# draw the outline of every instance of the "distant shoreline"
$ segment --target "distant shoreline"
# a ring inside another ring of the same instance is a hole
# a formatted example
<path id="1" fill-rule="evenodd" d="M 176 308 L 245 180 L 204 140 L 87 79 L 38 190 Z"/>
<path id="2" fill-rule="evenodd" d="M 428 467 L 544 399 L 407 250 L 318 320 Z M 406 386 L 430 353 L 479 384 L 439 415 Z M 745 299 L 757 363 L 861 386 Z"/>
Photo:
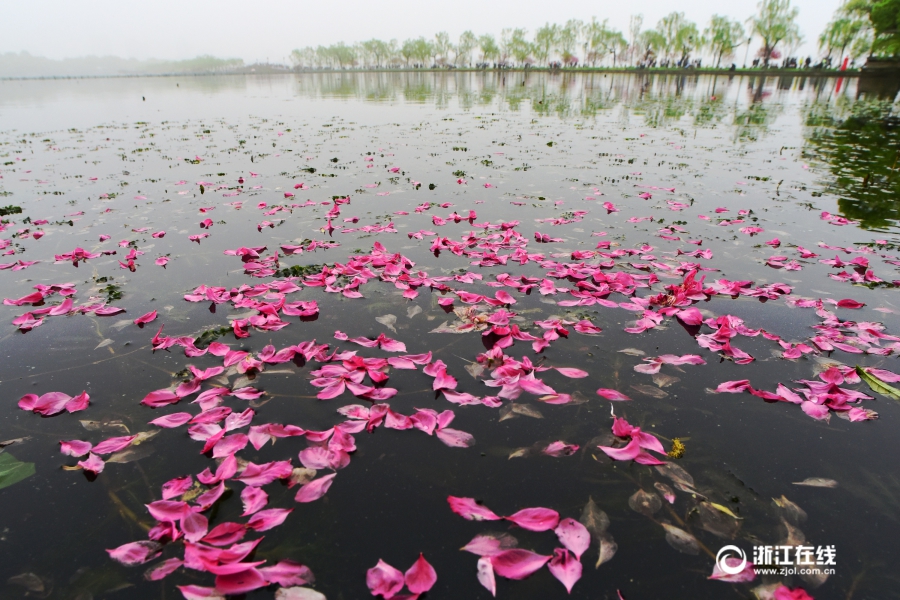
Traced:
<path id="1" fill-rule="evenodd" d="M 414 68 L 323 69 L 312 69 L 292 70 L 263 67 L 254 70 L 244 69 L 222 72 L 148 73 L 93 75 L 59 75 L 0 77 L 0 81 L 97 79 L 220 76 L 236 76 L 332 74 L 381 73 L 524 73 L 547 73 L 560 75 L 573 74 L 611 74 L 694 76 L 708 75 L 743 76 L 787 76 L 821 78 L 858 77 L 865 75 L 888 75 L 884 71 L 856 69 L 843 71 L 806 69 L 737 69 L 733 71 L 728 69 L 706 69 L 634 68 L 582 67 L 558 69 L 542 68 L 462 68 L 448 69 Z"/>

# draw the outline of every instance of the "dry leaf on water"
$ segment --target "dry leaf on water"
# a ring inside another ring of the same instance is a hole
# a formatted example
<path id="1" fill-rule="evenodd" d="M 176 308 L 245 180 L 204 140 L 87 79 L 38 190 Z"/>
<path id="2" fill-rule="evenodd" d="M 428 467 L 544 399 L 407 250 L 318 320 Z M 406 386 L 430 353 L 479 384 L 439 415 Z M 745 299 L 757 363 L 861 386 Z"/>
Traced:
<path id="1" fill-rule="evenodd" d="M 662 502 L 658 495 L 640 490 L 639 490 L 628 499 L 628 504 L 631 509 L 648 517 L 659 511 L 662 506 Z"/>
<path id="2" fill-rule="evenodd" d="M 642 384 L 638 384 L 630 386 L 633 390 L 641 394 L 649 396 L 655 398 L 659 399 L 664 398 L 668 396 L 667 392 L 665 392 L 657 388 L 650 386 Z"/>
<path id="3" fill-rule="evenodd" d="M 780 509 L 783 516 L 787 521 L 795 525 L 798 525 L 807 520 L 807 515 L 803 509 L 782 495 L 779 499 L 772 498 L 774 503 Z"/>
<path id="4" fill-rule="evenodd" d="M 838 482 L 834 480 L 825 478 L 811 477 L 813 478 L 808 478 L 800 482 L 793 482 L 794 485 L 798 485 L 814 487 L 833 488 L 838 487 Z"/>
<path id="5" fill-rule="evenodd" d="M 699 544 L 695 537 L 683 530 L 679 528 L 666 523 L 661 523 L 666 532 L 666 540 L 672 547 L 680 552 L 691 555 L 698 555 L 700 550 Z"/>
<path id="6" fill-rule="evenodd" d="M 392 314 L 387 314 L 382 316 L 376 317 L 376 321 L 380 323 L 389 329 L 396 334 L 396 330 L 394 326 L 397 320 L 396 316 Z"/>

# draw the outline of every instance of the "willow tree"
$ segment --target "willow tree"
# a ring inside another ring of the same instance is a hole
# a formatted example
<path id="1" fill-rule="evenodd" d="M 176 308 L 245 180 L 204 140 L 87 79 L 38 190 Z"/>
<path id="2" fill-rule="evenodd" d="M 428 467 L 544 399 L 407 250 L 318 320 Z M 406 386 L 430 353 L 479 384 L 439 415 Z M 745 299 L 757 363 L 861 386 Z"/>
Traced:
<path id="1" fill-rule="evenodd" d="M 415 58 L 416 55 L 415 40 L 411 39 L 406 39 L 399 48 L 399 52 L 408 67 L 411 59 Z"/>
<path id="2" fill-rule="evenodd" d="M 701 39 L 696 24 L 687 20 L 682 12 L 673 12 L 661 19 L 658 23 L 656 29 L 663 41 L 664 51 L 667 57 L 672 57 L 680 55 L 681 61 L 686 60 L 692 51 L 700 45 Z"/>
<path id="3" fill-rule="evenodd" d="M 471 53 L 478 45 L 478 40 L 472 31 L 467 30 L 461 34 L 455 49 L 454 63 L 460 64 L 462 58 L 462 64 L 467 65 L 469 64 Z"/>
<path id="4" fill-rule="evenodd" d="M 871 51 L 873 55 L 886 56 L 900 56 L 900 0 L 850 0 L 842 9 L 845 13 L 862 16 L 868 18 L 871 24 L 872 32 L 872 42 Z"/>
<path id="5" fill-rule="evenodd" d="M 296 68 L 308 68 L 316 65 L 316 50 L 313 48 L 308 46 L 301 49 L 296 49 L 291 52 L 290 59 Z"/>
<path id="6" fill-rule="evenodd" d="M 556 47 L 559 30 L 558 25 L 546 23 L 545 26 L 539 28 L 535 33 L 533 45 L 533 53 L 534 57 L 539 64 L 546 64 L 552 51 Z"/>
<path id="7" fill-rule="evenodd" d="M 450 52 L 454 49 L 447 32 L 440 32 L 435 35 L 435 39 L 433 43 L 433 51 L 436 64 L 438 61 L 438 56 L 444 63 L 448 60 Z"/>
<path id="8" fill-rule="evenodd" d="M 799 42 L 801 38 L 796 21 L 799 10 L 791 6 L 790 0 L 761 0 L 758 5 L 758 14 L 750 19 L 752 27 L 752 34 L 760 37 L 763 43 L 761 51 L 764 63 L 767 67 L 778 43 L 791 44 Z"/>
<path id="9" fill-rule="evenodd" d="M 842 60 L 846 50 L 860 35 L 866 27 L 866 23 L 862 19 L 848 16 L 842 16 L 835 18 L 829 22 L 825 29 L 819 37 L 818 44 L 820 50 L 825 50 L 830 58 L 834 50 L 839 50 L 838 55 L 838 62 Z"/>
<path id="10" fill-rule="evenodd" d="M 506 41 L 507 52 L 514 58 L 517 64 L 522 65 L 526 64 L 531 56 L 532 52 L 532 45 L 527 39 L 527 30 L 520 28 L 515 28 L 509 32 L 509 35 Z"/>
<path id="11" fill-rule="evenodd" d="M 642 61 L 648 62 L 656 59 L 666 53 L 666 40 L 659 31 L 651 29 L 643 31 L 639 36 L 639 42 L 640 46 L 643 50 Z"/>
<path id="12" fill-rule="evenodd" d="M 384 65 L 390 57 L 391 53 L 391 48 L 390 43 L 380 40 L 372 39 L 367 41 L 362 42 L 361 46 L 365 54 L 373 59 L 375 67 L 380 67 Z"/>
<path id="13" fill-rule="evenodd" d="M 495 39 L 492 35 L 486 34 L 478 37 L 478 45 L 481 51 L 482 60 L 480 61 L 483 63 L 499 58 L 500 52 Z"/>
<path id="14" fill-rule="evenodd" d="M 608 20 L 599 23 L 596 18 L 584 27 L 585 43 L 585 62 L 590 62 L 594 65 L 608 54 L 613 54 L 613 65 L 615 67 L 618 55 L 629 46 L 622 33 L 608 26 Z"/>
<path id="15" fill-rule="evenodd" d="M 630 40 L 629 49 L 629 58 L 633 63 L 635 53 L 640 54 L 640 38 L 643 21 L 643 17 L 642 13 L 637 15 L 631 15 L 629 22 L 629 36 Z"/>
<path id="16" fill-rule="evenodd" d="M 571 64 L 578 61 L 575 54 L 584 24 L 580 20 L 574 19 L 569 19 L 564 26 L 558 28 L 556 43 L 556 47 L 565 64 Z"/>
<path id="17" fill-rule="evenodd" d="M 723 57 L 732 55 L 734 49 L 743 43 L 745 34 L 744 29 L 740 22 L 731 20 L 727 17 L 713 14 L 709 25 L 704 31 L 705 45 L 716 59 L 715 66 L 719 67 Z"/>

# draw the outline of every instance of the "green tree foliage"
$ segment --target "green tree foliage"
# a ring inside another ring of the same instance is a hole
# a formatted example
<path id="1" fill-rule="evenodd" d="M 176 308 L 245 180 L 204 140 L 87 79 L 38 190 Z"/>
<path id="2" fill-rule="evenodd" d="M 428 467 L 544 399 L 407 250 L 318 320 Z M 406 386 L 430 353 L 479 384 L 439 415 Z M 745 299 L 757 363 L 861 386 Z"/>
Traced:
<path id="1" fill-rule="evenodd" d="M 631 15 L 629 22 L 629 37 L 630 41 L 629 52 L 629 58 L 633 61 L 636 56 L 640 56 L 642 52 L 640 41 L 641 30 L 643 25 L 643 17 L 642 13 L 637 15 Z"/>
<path id="2" fill-rule="evenodd" d="M 533 46 L 527 39 L 527 30 L 521 28 L 517 28 L 510 31 L 507 43 L 508 54 L 514 59 L 517 64 L 524 65 L 528 63 L 532 53 Z"/>
<path id="3" fill-rule="evenodd" d="M 456 47 L 456 53 L 455 60 L 456 64 L 469 65 L 472 51 L 478 46 L 478 39 L 473 32 L 467 30 L 460 35 L 459 41 Z"/>
<path id="4" fill-rule="evenodd" d="M 579 20 L 575 19 L 569 19 L 564 26 L 558 28 L 556 39 L 556 47 L 564 63 L 571 64 L 578 61 L 575 53 L 584 24 Z"/>
<path id="5" fill-rule="evenodd" d="M 493 35 L 483 35 L 478 38 L 478 45 L 481 51 L 481 62 L 484 63 L 499 59 L 500 54 L 500 50 Z"/>
<path id="6" fill-rule="evenodd" d="M 745 35 L 744 29 L 740 22 L 732 20 L 725 16 L 713 15 L 708 26 L 704 31 L 705 47 L 714 55 L 716 67 L 720 65 L 722 58 L 731 56 L 735 48 L 743 43 Z"/>
<path id="7" fill-rule="evenodd" d="M 884 56 L 900 56 L 900 0 L 851 0 L 841 9 L 844 13 L 868 18 L 872 28 L 872 43 L 871 50 L 873 55 Z"/>
<path id="8" fill-rule="evenodd" d="M 352 66 L 356 63 L 357 57 L 357 49 L 342 42 L 328 46 L 318 46 L 315 51 L 317 58 L 320 62 L 328 65 L 333 68 L 344 69 Z"/>
<path id="9" fill-rule="evenodd" d="M 790 0 L 761 0 L 758 5 L 758 14 L 750 19 L 752 27 L 752 34 L 759 36 L 763 40 L 762 59 L 767 67 L 774 51 L 779 43 L 791 44 L 799 42 L 801 38 L 796 21 L 799 12 L 797 8 L 791 6 Z"/>
<path id="10" fill-rule="evenodd" d="M 596 18 L 584 27 L 585 45 L 585 63 L 590 62 L 593 67 L 606 56 L 611 54 L 613 58 L 613 65 L 615 66 L 618 55 L 626 49 L 628 45 L 623 34 L 619 31 L 609 27 L 608 21 L 598 22 Z"/>
<path id="11" fill-rule="evenodd" d="M 533 50 L 533 54 L 538 64 L 545 66 L 553 49 L 557 46 L 557 40 L 559 33 L 559 27 L 555 24 L 552 25 L 548 23 L 536 31 L 534 39 Z"/>
<path id="12" fill-rule="evenodd" d="M 391 58 L 392 50 L 390 43 L 375 39 L 372 39 L 361 43 L 361 46 L 366 57 L 374 66 L 379 67 L 385 66 Z"/>
<path id="13" fill-rule="evenodd" d="M 656 29 L 663 41 L 663 52 L 668 57 L 675 57 L 686 60 L 694 49 L 702 45 L 702 40 L 695 23 L 687 20 L 682 12 L 673 12 L 659 20 Z"/>
<path id="14" fill-rule="evenodd" d="M 435 57 L 435 63 L 442 64 L 448 62 L 450 53 L 453 51 L 453 46 L 450 40 L 449 34 L 445 32 L 440 32 L 435 35 L 435 40 L 433 43 L 433 53 Z"/>
<path id="15" fill-rule="evenodd" d="M 900 218 L 900 179 L 895 175 L 900 157 L 900 135 L 896 127 L 897 111 L 892 101 L 868 100 L 849 103 L 815 103 L 809 106 L 806 113 L 806 143 L 803 149 L 804 160 L 814 161 L 831 171 L 830 187 L 839 196 L 838 205 L 843 215 L 861 221 L 863 226 L 870 228 L 889 227 Z"/>
<path id="16" fill-rule="evenodd" d="M 643 50 L 642 61 L 648 62 L 666 54 L 666 39 L 658 30 L 644 30 L 639 36 L 639 47 Z"/>
<path id="17" fill-rule="evenodd" d="M 863 33 L 866 28 L 866 22 L 858 17 L 842 16 L 833 19 L 827 26 L 819 38 L 819 46 L 820 50 L 825 50 L 830 58 L 834 50 L 838 50 L 838 60 L 841 60 L 848 46 L 852 46 L 855 40 Z"/>

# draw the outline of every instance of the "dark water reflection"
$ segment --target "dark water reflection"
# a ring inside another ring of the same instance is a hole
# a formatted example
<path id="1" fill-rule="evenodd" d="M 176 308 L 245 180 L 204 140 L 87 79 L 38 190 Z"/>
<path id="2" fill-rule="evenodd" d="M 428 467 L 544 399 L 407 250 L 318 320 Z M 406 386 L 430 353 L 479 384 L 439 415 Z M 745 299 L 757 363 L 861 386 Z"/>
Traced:
<path id="1" fill-rule="evenodd" d="M 124 315 L 54 317 L 25 335 L 8 323 L 26 308 L 3 306 L 0 345 L 0 438 L 32 437 L 6 451 L 35 466 L 35 475 L 0 491 L 4 516 L 0 529 L 1 580 L 34 572 L 51 598 L 178 598 L 177 584 L 212 585 L 210 575 L 181 569 L 158 584 L 142 581 L 143 567 L 128 569 L 110 561 L 103 550 L 143 538 L 151 521 L 143 505 L 159 498 L 161 483 L 214 464 L 181 429 L 165 430 L 146 443 L 153 453 L 128 464 L 111 464 L 95 481 L 62 469 L 59 439 L 93 439 L 150 429 L 145 422 L 162 414 L 137 405 L 146 392 L 166 387 L 186 365 L 214 366 L 214 356 L 189 360 L 179 351 L 150 353 L 150 337 L 163 322 L 169 335 L 194 335 L 225 324 L 235 309 L 184 302 L 182 295 L 201 284 L 231 287 L 256 282 L 225 249 L 324 239 L 326 205 L 263 217 L 256 203 L 285 204 L 284 193 L 302 181 L 312 189 L 295 191 L 294 203 L 351 195 L 340 217 L 360 216 L 359 226 L 394 221 L 398 234 L 333 233 L 340 247 L 282 259 L 282 266 L 341 262 L 379 241 L 434 276 L 471 269 L 490 281 L 501 272 L 543 277 L 546 271 L 533 264 L 483 268 L 405 235 L 426 228 L 457 240 L 471 225 L 433 226 L 431 216 L 476 209 L 479 222 L 518 219 L 523 236 L 544 232 L 563 242 L 529 245 L 529 251 L 568 255 L 608 238 L 629 249 L 648 242 L 657 254 L 698 248 L 657 237 L 660 226 L 679 225 L 715 252 L 708 277 L 787 283 L 806 298 L 856 298 L 868 306 L 841 318 L 883 322 L 889 335 L 898 333 L 897 312 L 874 312 L 876 307 L 900 310 L 895 288 L 866 289 L 826 277 L 835 271 L 810 258 L 799 272 L 767 268 L 765 259 L 803 245 L 830 259 L 835 253 L 816 246 L 898 241 L 897 104 L 858 95 L 856 80 L 760 78 L 582 75 L 381 73 L 290 76 L 0 82 L 0 205 L 21 205 L 23 212 L 0 238 L 11 238 L 26 217 L 51 220 L 40 240 L 17 238 L 15 259 L 42 261 L 24 271 L 0 271 L 2 297 L 19 298 L 39 283 L 75 282 L 81 302 L 111 280 L 123 290 Z M 666 543 L 662 526 L 628 508 L 628 496 L 661 478 L 644 466 L 607 460 L 590 442 L 610 429 L 610 403 L 596 396 L 597 387 L 620 389 L 635 400 L 614 405 L 617 414 L 664 439 L 683 438 L 689 450 L 677 463 L 694 475 L 699 490 L 744 518 L 735 543 L 745 548 L 780 541 L 780 514 L 771 499 L 785 495 L 809 513 L 803 528 L 809 543 L 837 547 L 837 573 L 816 590 L 794 577 L 818 599 L 900 598 L 894 566 L 900 561 L 897 402 L 877 397 L 878 422 L 814 421 L 792 404 L 768 404 L 751 395 L 709 394 L 721 381 L 748 379 L 761 390 L 816 376 L 821 360 L 776 358 L 777 345 L 760 337 L 738 339 L 757 360 L 746 366 L 719 360 L 675 321 L 637 336 L 622 331 L 635 314 L 596 306 L 564 309 L 534 291 L 515 295 L 525 323 L 552 315 L 587 316 L 604 329 L 602 337 L 571 335 L 542 352 L 548 364 L 587 369 L 586 380 L 545 373 L 547 384 L 588 399 L 582 404 L 550 406 L 522 397 L 544 417 L 500 420 L 497 409 L 449 406 L 420 372 L 391 371 L 390 385 L 401 391 L 389 404 L 404 415 L 419 407 L 455 410 L 454 426 L 475 435 L 475 447 L 452 449 L 419 432 L 384 430 L 356 435 L 359 449 L 323 500 L 300 506 L 280 483 L 268 484 L 269 506 L 297 508 L 283 526 L 267 531 L 255 559 L 292 558 L 310 566 L 329 600 L 368 597 L 363 574 L 381 558 L 404 570 L 423 551 L 439 574 L 430 598 L 488 598 L 475 577 L 475 556 L 457 550 L 477 534 L 505 527 L 462 520 L 447 509 L 446 495 L 477 497 L 501 515 L 529 506 L 547 506 L 576 519 L 590 496 L 608 515 L 619 552 L 596 570 L 596 545 L 584 556 L 584 576 L 571 593 L 574 598 L 692 598 L 751 598 L 750 585 L 708 581 L 713 559 L 681 554 Z M 314 339 L 332 344 L 336 328 L 356 336 L 386 333 L 405 342 L 410 353 L 433 351 L 468 392 L 489 393 L 463 369 L 484 347 L 480 336 L 428 333 L 447 318 L 428 289 L 409 302 L 392 285 L 373 281 L 363 286 L 365 300 L 352 300 L 309 287 L 289 299 L 319 301 L 320 317 L 226 343 L 252 351 Z M 258 376 L 269 401 L 258 408 L 258 422 L 294 423 L 314 431 L 338 423 L 335 408 L 358 401 L 349 395 L 321 403 L 307 379 L 314 365 L 285 364 Z M 718 296 L 697 306 L 716 315 L 732 314 L 794 342 L 808 339 L 820 321 L 810 309 L 789 309 L 783 302 Z M 41 419 L 14 406 L 23 393 L 88 391 L 94 404 L 84 413 Z M 709 365 L 662 368 L 676 380 L 663 389 L 632 369 L 641 359 L 616 351 L 627 348 L 655 355 L 701 353 Z M 524 582 L 499 581 L 498 598 L 564 598 L 566 590 L 544 569 Z M 239 455 L 254 462 L 294 459 L 306 442 L 289 438 Z M 574 456 L 507 458 L 517 449 L 558 439 L 583 446 Z M 766 229 L 754 238 L 715 223 L 716 207 L 749 211 L 745 223 Z M 78 266 L 53 264 L 53 255 L 78 247 L 119 251 Z M 557 544 L 553 534 L 514 530 L 521 546 L 549 555 Z M 834 353 L 830 359 L 898 371 L 897 358 Z M 237 483 L 214 511 L 213 523 L 240 519 Z M 134 273 L 119 268 L 121 238 L 146 251 Z M 204 206 L 213 206 L 211 237 L 192 244 Z M 162 318 L 144 328 L 113 326 L 155 309 Z M 583 220 L 557 227 L 533 220 L 569 215 L 587 209 Z M 867 254 L 882 280 L 898 279 L 895 266 Z M 836 479 L 836 489 L 793 486 L 809 476 Z M 819 219 L 822 210 L 862 222 L 836 228 Z M 78 420 L 121 421 L 104 432 L 86 432 Z M 238 176 L 248 178 L 240 197 L 223 197 L 219 184 L 235 187 Z M 643 201 L 635 185 L 676 188 Z M 714 551 L 726 542 L 695 527 L 698 538 Z M 397 315 L 396 335 L 374 319 L 387 313 Z M 506 354 L 535 357 L 528 344 L 518 341 Z M 690 500 L 679 492 L 676 518 L 686 518 Z M 25 587 L 0 586 L 2 597 L 21 598 Z M 423 202 L 454 203 L 418 214 L 412 209 Z M 778 251 L 761 244 L 777 235 L 783 243 Z M 608 199 L 622 210 L 608 215 L 600 204 Z M 152 264 L 158 255 L 170 255 L 166 270 Z M 633 385 L 656 387 L 654 397 L 633 390 Z M 179 556 L 179 544 L 169 544 L 162 557 Z M 285 221 L 257 231 L 260 220 Z M 494 294 L 495 289 L 476 284 L 471 291 Z M 675 212 L 666 199 L 690 206 Z M 368 170 L 367 151 L 379 157 Z M 224 203 L 243 200 L 241 211 Z"/>

